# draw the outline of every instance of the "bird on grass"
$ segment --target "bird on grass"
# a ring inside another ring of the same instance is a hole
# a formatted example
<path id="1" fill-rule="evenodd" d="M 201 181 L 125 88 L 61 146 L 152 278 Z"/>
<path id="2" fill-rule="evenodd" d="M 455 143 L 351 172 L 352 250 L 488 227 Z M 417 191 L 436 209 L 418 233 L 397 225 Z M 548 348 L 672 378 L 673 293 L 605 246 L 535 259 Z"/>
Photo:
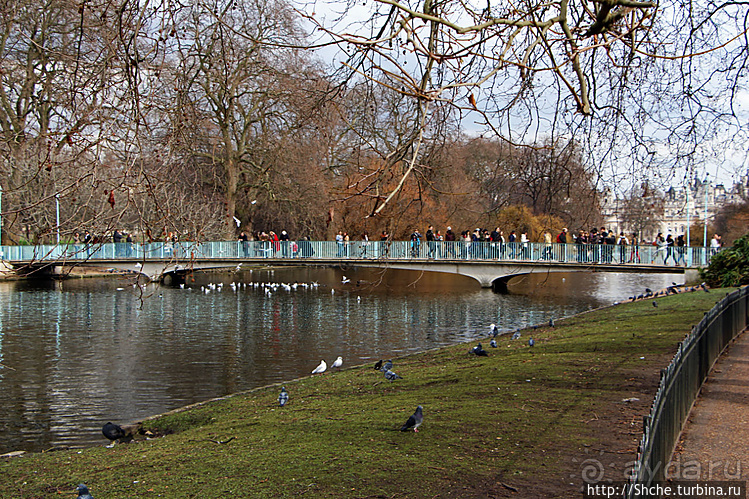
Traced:
<path id="1" fill-rule="evenodd" d="M 495 348 L 497 348 L 497 344 L 496 339 L 492 338 L 490 342 L 490 347 Z"/>
<path id="2" fill-rule="evenodd" d="M 94 499 L 92 495 L 90 493 L 88 487 L 84 484 L 79 484 L 77 488 L 78 495 L 78 499 Z"/>
<path id="3" fill-rule="evenodd" d="M 383 364 L 383 360 L 381 358 L 379 361 L 375 363 L 374 367 L 375 368 L 373 369 L 378 371 L 382 369 Z"/>
<path id="4" fill-rule="evenodd" d="M 705 282 L 703 282 L 699 285 L 705 292 L 709 292 L 709 289 L 707 287 Z"/>
<path id="5" fill-rule="evenodd" d="M 387 380 L 391 382 L 400 379 L 402 379 L 402 377 L 398 375 L 394 372 L 390 370 L 386 370 L 384 374 L 384 375 Z"/>
<path id="6" fill-rule="evenodd" d="M 532 338 L 531 337 L 528 341 L 529 348 L 530 347 L 534 347 L 535 345 L 535 340 Z"/>
<path id="7" fill-rule="evenodd" d="M 478 344 L 478 345 L 470 350 L 470 354 L 471 353 L 478 356 L 488 356 L 488 353 L 484 349 L 481 343 Z"/>
<path id="8" fill-rule="evenodd" d="M 119 440 L 127 438 L 128 436 L 121 426 L 110 422 L 107 422 L 102 428 L 102 433 L 105 437 L 111 441 L 111 447 Z"/>
<path id="9" fill-rule="evenodd" d="M 286 391 L 285 387 L 282 387 L 281 391 L 278 398 L 279 404 L 282 408 L 288 402 L 289 396 L 288 392 Z"/>
<path id="10" fill-rule="evenodd" d="M 411 415 L 401 428 L 400 431 L 407 431 L 413 429 L 416 433 L 418 428 L 422 423 L 423 421 L 423 408 L 419 405 L 413 415 Z"/>
<path id="11" fill-rule="evenodd" d="M 325 361 L 321 359 L 321 363 L 312 371 L 312 374 L 318 374 L 323 373 L 327 370 L 327 365 Z"/>
<path id="12" fill-rule="evenodd" d="M 384 364 L 381 368 L 380 370 L 384 372 L 385 372 L 392 369 L 393 365 L 392 361 L 389 359 L 387 360 L 386 360 Z"/>
<path id="13" fill-rule="evenodd" d="M 653 302 L 653 306 L 657 308 L 658 306 L 658 305 L 657 301 L 653 301 L 652 304 Z"/>
<path id="14" fill-rule="evenodd" d="M 496 338 L 498 334 L 498 327 L 494 324 L 490 324 L 490 335 L 494 338 Z"/>
<path id="15" fill-rule="evenodd" d="M 550 327 L 554 328 L 555 326 L 554 320 L 555 319 L 551 318 L 549 320 L 549 327 Z"/>
<path id="16" fill-rule="evenodd" d="M 340 369 L 343 363 L 343 360 L 341 356 L 338 356 L 336 360 L 333 362 L 332 367 L 338 369 Z"/>
<path id="17" fill-rule="evenodd" d="M 520 338 L 521 336 L 521 335 L 520 331 L 516 331 L 512 336 L 511 338 L 512 340 L 516 340 Z"/>

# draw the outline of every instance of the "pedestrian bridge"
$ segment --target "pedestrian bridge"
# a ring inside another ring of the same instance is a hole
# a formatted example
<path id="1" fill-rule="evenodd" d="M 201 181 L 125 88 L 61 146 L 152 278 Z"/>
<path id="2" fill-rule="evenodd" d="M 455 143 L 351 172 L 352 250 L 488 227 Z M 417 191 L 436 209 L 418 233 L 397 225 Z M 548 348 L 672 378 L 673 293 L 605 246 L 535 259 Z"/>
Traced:
<path id="1" fill-rule="evenodd" d="M 64 275 L 68 267 L 80 265 L 100 267 L 104 269 L 142 274 L 153 280 L 173 281 L 176 277 L 195 271 L 222 268 L 236 268 L 241 264 L 247 266 L 299 266 L 368 267 L 451 273 L 473 278 L 483 286 L 506 291 L 507 282 L 514 277 L 533 273 L 572 272 L 686 273 L 709 264 L 710 249 L 699 247 L 670 248 L 649 246 L 587 245 L 547 243 L 425 242 L 415 246 L 409 241 L 387 241 L 339 243 L 332 241 L 302 241 L 275 242 L 257 241 L 154 243 L 106 243 L 93 245 L 0 246 L 2 261 L 20 272 L 35 272 Z"/>

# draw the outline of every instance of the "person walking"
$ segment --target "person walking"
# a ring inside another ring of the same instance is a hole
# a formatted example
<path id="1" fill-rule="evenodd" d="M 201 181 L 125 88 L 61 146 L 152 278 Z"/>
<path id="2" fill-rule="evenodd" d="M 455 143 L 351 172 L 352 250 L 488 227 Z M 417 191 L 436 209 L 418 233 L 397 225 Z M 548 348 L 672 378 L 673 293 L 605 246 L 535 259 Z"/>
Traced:
<path id="1" fill-rule="evenodd" d="M 434 259 L 436 251 L 436 246 L 434 233 L 433 226 L 429 225 L 425 235 L 428 247 L 428 258 Z"/>
<path id="2" fill-rule="evenodd" d="M 639 244 L 638 233 L 634 232 L 631 236 L 630 242 L 631 248 L 630 252 L 629 263 L 641 263 L 639 252 Z"/>
<path id="3" fill-rule="evenodd" d="M 551 260 L 552 256 L 552 236 L 549 229 L 546 229 L 543 234 L 544 249 L 541 258 L 543 260 Z"/>
<path id="4" fill-rule="evenodd" d="M 659 256 L 663 259 L 665 265 L 666 242 L 660 231 L 656 237 L 653 243 L 656 247 L 656 250 L 651 260 L 651 264 L 656 263 Z"/>
<path id="5" fill-rule="evenodd" d="M 410 237 L 411 245 L 411 256 L 415 258 L 419 256 L 420 248 L 420 243 L 421 235 L 418 230 L 419 229 L 414 229 Z"/>
<path id="6" fill-rule="evenodd" d="M 626 247 L 630 244 L 628 240 L 624 234 L 624 232 L 620 232 L 619 238 L 617 242 L 619 249 L 619 263 L 625 263 L 626 257 Z"/>
<path id="7" fill-rule="evenodd" d="M 367 258 L 367 251 L 369 244 L 368 232 L 364 231 L 362 234 L 361 239 L 361 248 L 360 257 L 363 258 Z"/>
<path id="8" fill-rule="evenodd" d="M 686 266 L 685 251 L 685 245 L 684 234 L 677 236 L 676 245 L 676 266 L 682 265 Z"/>
<path id="9" fill-rule="evenodd" d="M 284 257 L 288 257 L 289 255 L 289 245 L 290 237 L 286 231 L 282 230 L 279 240 L 281 245 L 282 251 L 282 256 Z"/>
<path id="10" fill-rule="evenodd" d="M 343 256 L 344 248 L 344 243 L 343 232 L 339 230 L 335 237 L 335 240 L 337 244 L 337 252 L 336 257 L 340 257 L 339 258 Z"/>
<path id="11" fill-rule="evenodd" d="M 454 259 L 456 256 L 455 249 L 455 245 L 456 237 L 452 230 L 451 226 L 448 226 L 444 237 L 447 248 L 446 249 L 447 253 Z"/>

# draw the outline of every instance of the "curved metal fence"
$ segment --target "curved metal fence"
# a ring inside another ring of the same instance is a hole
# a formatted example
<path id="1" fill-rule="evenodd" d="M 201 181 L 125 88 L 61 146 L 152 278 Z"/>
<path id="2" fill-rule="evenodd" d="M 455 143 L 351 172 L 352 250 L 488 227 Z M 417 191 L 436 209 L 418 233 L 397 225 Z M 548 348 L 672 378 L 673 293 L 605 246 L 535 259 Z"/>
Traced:
<path id="1" fill-rule="evenodd" d="M 627 497 L 632 499 L 642 497 L 636 492 L 643 488 L 633 486 L 638 484 L 648 486 L 653 483 L 666 480 L 666 470 L 684 424 L 702 385 L 715 362 L 728 344 L 749 325 L 749 287 L 744 287 L 729 294 L 704 316 L 700 322 L 680 344 L 677 352 L 668 367 L 662 370 L 660 384 L 651 407 L 650 414 L 645 416 L 643 435 L 638 448 L 637 459 L 631 474 Z"/>

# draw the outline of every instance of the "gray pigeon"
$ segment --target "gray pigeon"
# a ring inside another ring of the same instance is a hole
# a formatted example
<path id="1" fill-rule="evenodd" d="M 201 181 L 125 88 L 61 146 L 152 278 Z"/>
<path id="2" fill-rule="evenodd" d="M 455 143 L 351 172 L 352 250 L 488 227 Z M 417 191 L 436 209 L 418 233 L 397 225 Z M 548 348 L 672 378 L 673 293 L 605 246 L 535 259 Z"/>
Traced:
<path id="1" fill-rule="evenodd" d="M 520 331 L 516 331 L 512 336 L 512 338 L 510 339 L 514 340 L 518 339 L 522 336 L 521 335 Z"/>
<path id="2" fill-rule="evenodd" d="M 90 494 L 89 490 L 85 484 L 79 484 L 77 488 L 78 495 L 78 499 L 94 499 L 92 495 Z"/>
<path id="3" fill-rule="evenodd" d="M 288 392 L 286 391 L 285 387 L 282 387 L 281 391 L 278 398 L 279 404 L 282 407 L 286 404 L 289 398 Z"/>
<path id="4" fill-rule="evenodd" d="M 382 367 L 381 369 L 384 373 L 385 372 L 391 369 L 393 365 L 392 361 L 388 359 Z"/>
<path id="5" fill-rule="evenodd" d="M 490 342 L 490 347 L 495 348 L 497 348 L 497 344 L 496 339 L 492 338 L 492 340 Z"/>
<path id="6" fill-rule="evenodd" d="M 535 345 L 535 340 L 532 338 L 531 337 L 528 341 L 529 346 L 532 347 Z"/>
<path id="7" fill-rule="evenodd" d="M 392 382 L 393 381 L 400 379 L 402 379 L 402 377 L 398 375 L 389 369 L 385 371 L 384 375 L 387 380 Z"/>
<path id="8" fill-rule="evenodd" d="M 422 406 L 419 405 L 413 415 L 411 415 L 403 426 L 401 427 L 400 431 L 407 431 L 413 428 L 414 432 L 418 432 L 417 428 L 421 425 L 423 421 L 423 417 Z"/>
<path id="9" fill-rule="evenodd" d="M 478 345 L 470 350 L 470 354 L 471 353 L 478 356 L 488 356 L 488 353 L 483 348 L 482 344 L 480 342 Z"/>

